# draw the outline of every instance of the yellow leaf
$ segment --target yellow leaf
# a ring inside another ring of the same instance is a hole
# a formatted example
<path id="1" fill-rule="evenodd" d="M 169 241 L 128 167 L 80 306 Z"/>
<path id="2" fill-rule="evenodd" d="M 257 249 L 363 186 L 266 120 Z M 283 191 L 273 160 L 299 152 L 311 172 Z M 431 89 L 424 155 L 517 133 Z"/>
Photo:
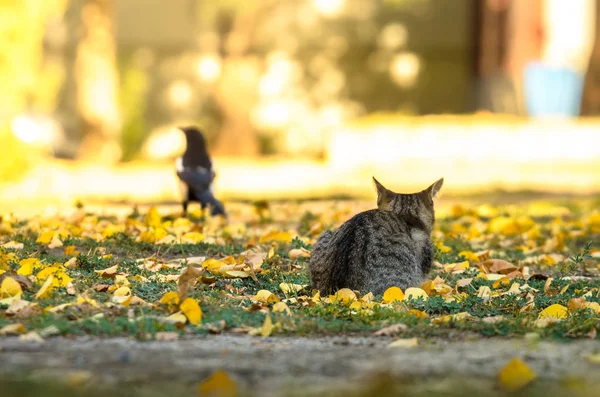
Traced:
<path id="1" fill-rule="evenodd" d="M 103 277 L 112 278 L 114 278 L 118 268 L 118 264 L 116 265 L 115 265 L 106 269 L 99 270 L 95 270 L 93 271 Z"/>
<path id="2" fill-rule="evenodd" d="M 266 337 L 270 336 L 272 332 L 274 327 L 272 321 L 272 320 L 269 314 L 267 314 L 265 318 L 265 320 L 261 328 L 260 334 L 264 337 Z"/>
<path id="3" fill-rule="evenodd" d="M 281 312 L 291 315 L 291 311 L 285 302 L 278 302 L 276 303 L 275 303 L 272 309 L 273 312 Z"/>
<path id="4" fill-rule="evenodd" d="M 52 290 L 51 286 L 52 286 L 53 281 L 54 277 L 51 273 L 46 280 L 35 295 L 35 299 L 40 299 L 40 298 L 44 299 L 49 297 Z"/>
<path id="5" fill-rule="evenodd" d="M 189 232 L 184 234 L 181 238 L 181 242 L 184 243 L 196 244 L 202 241 L 203 239 L 203 234 L 198 232 Z"/>
<path id="6" fill-rule="evenodd" d="M 63 246 L 63 242 L 62 242 L 57 234 L 55 235 L 54 235 L 52 239 L 48 245 L 48 248 L 52 249 L 61 247 Z"/>
<path id="7" fill-rule="evenodd" d="M 122 227 L 116 225 L 110 224 L 106 226 L 102 232 L 102 236 L 105 238 L 109 238 L 110 237 L 116 233 L 125 231 Z"/>
<path id="8" fill-rule="evenodd" d="M 417 299 L 419 299 L 420 296 L 424 299 L 422 300 L 427 300 L 429 296 L 428 295 L 423 289 L 411 287 L 412 288 L 407 288 L 405 292 L 404 300 Z"/>
<path id="9" fill-rule="evenodd" d="M 176 325 L 178 324 L 182 325 L 186 323 L 188 320 L 186 316 L 180 311 L 171 315 L 166 318 L 167 321 Z"/>
<path id="10" fill-rule="evenodd" d="M 565 293 L 568 289 L 569 288 L 569 284 L 568 284 L 564 286 L 559 293 L 561 295 Z"/>
<path id="11" fill-rule="evenodd" d="M 492 285 L 493 288 L 496 289 L 500 288 L 504 286 L 508 286 L 511 282 L 511 280 L 507 277 L 504 276 L 499 279 L 495 281 Z"/>
<path id="12" fill-rule="evenodd" d="M 22 294 L 22 290 L 20 285 L 17 281 L 10 277 L 5 277 L 0 286 L 0 299 L 7 298 L 21 298 Z"/>
<path id="13" fill-rule="evenodd" d="M 14 241 L 10 241 L 2 245 L 3 248 L 8 249 L 12 249 L 19 250 L 24 248 L 24 245 L 25 244 Z"/>
<path id="14" fill-rule="evenodd" d="M 567 317 L 568 313 L 568 309 L 560 304 L 554 304 L 542 310 L 539 316 L 539 319 L 551 318 L 554 319 L 562 319 Z"/>
<path id="15" fill-rule="evenodd" d="M 280 282 L 279 287 L 284 294 L 294 294 L 299 292 L 304 289 L 304 288 L 308 286 L 306 284 L 300 285 L 301 284 L 285 283 L 281 283 Z"/>
<path id="16" fill-rule="evenodd" d="M 158 243 L 169 234 L 168 233 L 164 228 L 159 227 L 157 228 L 153 228 L 147 231 L 142 233 L 140 236 L 140 240 L 144 242 L 154 243 Z"/>
<path id="17" fill-rule="evenodd" d="M 480 286 L 480 287 L 477 293 L 477 297 L 484 299 L 484 300 L 489 298 L 491 294 L 491 289 L 487 286 Z"/>
<path id="18" fill-rule="evenodd" d="M 190 298 L 186 298 L 180 305 L 180 309 L 186 317 L 191 324 L 196 325 L 200 324 L 202 317 L 202 311 L 196 300 Z"/>
<path id="19" fill-rule="evenodd" d="M 169 306 L 178 306 L 180 302 L 179 294 L 178 293 L 174 291 L 169 291 L 171 292 L 168 292 L 161 298 L 160 303 L 161 304 Z"/>
<path id="20" fill-rule="evenodd" d="M 451 252 L 452 249 L 449 247 L 445 246 L 443 242 L 442 241 L 438 241 L 436 244 L 436 246 L 440 252 L 445 253 Z"/>
<path id="21" fill-rule="evenodd" d="M 77 255 L 80 253 L 76 251 L 76 247 L 75 245 L 71 245 L 64 248 L 64 253 L 66 256 L 73 255 Z"/>
<path id="22" fill-rule="evenodd" d="M 500 385 L 507 391 L 512 392 L 522 389 L 536 378 L 536 374 L 530 369 L 528 365 L 518 358 L 515 357 L 501 369 L 498 376 Z"/>
<path id="23" fill-rule="evenodd" d="M 279 298 L 271 292 L 267 290 L 259 290 L 255 296 L 254 299 L 259 302 L 264 303 L 268 303 L 279 302 Z"/>
<path id="24" fill-rule="evenodd" d="M 593 364 L 600 364 L 600 354 L 589 354 L 591 355 L 586 355 L 586 359 L 589 360 L 587 361 Z"/>
<path id="25" fill-rule="evenodd" d="M 471 251 L 462 251 L 457 255 L 464 258 L 468 261 L 472 263 L 476 263 L 480 262 L 479 256 L 473 252 Z"/>
<path id="26" fill-rule="evenodd" d="M 292 241 L 292 237 L 290 233 L 286 232 L 281 232 L 273 231 L 261 237 L 259 241 L 262 243 L 268 242 L 275 241 L 286 243 L 290 243 Z"/>
<path id="27" fill-rule="evenodd" d="M 24 259 L 19 262 L 20 267 L 17 271 L 17 273 L 26 276 L 28 276 L 32 274 L 35 267 L 41 266 L 41 264 L 38 258 L 26 258 L 28 259 Z"/>
<path id="28" fill-rule="evenodd" d="M 205 380 L 198 386 L 198 394 L 201 396 L 226 397 L 238 397 L 238 392 L 237 385 L 224 370 L 218 370 Z"/>
<path id="29" fill-rule="evenodd" d="M 250 273 L 249 273 L 245 271 L 233 270 L 229 270 L 231 271 L 226 271 L 224 274 L 230 277 L 235 278 L 245 278 L 250 277 Z"/>
<path id="30" fill-rule="evenodd" d="M 462 261 L 464 262 L 453 263 L 444 265 L 444 270 L 449 273 L 454 272 L 463 271 L 468 268 L 469 268 L 469 262 L 467 261 Z"/>
<path id="31" fill-rule="evenodd" d="M 119 288 L 115 291 L 111 300 L 114 303 L 120 304 L 124 306 L 129 306 L 129 305 L 131 301 L 131 291 L 129 287 L 124 286 Z"/>
<path id="32" fill-rule="evenodd" d="M 409 348 L 413 347 L 418 346 L 418 339 L 416 338 L 402 338 L 404 339 L 399 339 L 392 342 L 387 346 L 390 348 Z"/>
<path id="33" fill-rule="evenodd" d="M 412 309 L 407 313 L 411 314 L 417 318 L 421 319 L 425 319 L 429 317 L 429 315 L 425 312 L 420 310 L 414 309 Z"/>
<path id="34" fill-rule="evenodd" d="M 383 295 L 383 301 L 387 303 L 390 303 L 394 301 L 402 301 L 404 298 L 404 294 L 401 289 L 395 286 L 394 286 L 387 289 L 386 290 Z"/>
<path id="35" fill-rule="evenodd" d="M 97 302 L 93 299 L 83 296 L 77 297 L 76 304 L 79 305 L 86 303 L 94 307 L 98 308 L 99 306 Z"/>
<path id="36" fill-rule="evenodd" d="M 45 244 L 43 245 L 49 244 L 52 240 L 55 234 L 55 232 L 53 231 L 45 231 L 47 232 L 42 232 L 38 237 L 36 241 L 36 243 Z"/>
<path id="37" fill-rule="evenodd" d="M 334 303 L 339 303 L 346 304 L 350 302 L 355 301 L 357 298 L 355 293 L 350 289 L 346 288 L 342 288 L 333 295 L 330 296 L 331 301 Z"/>
<path id="38" fill-rule="evenodd" d="M 434 282 L 430 280 L 422 283 L 421 288 L 422 289 L 429 295 L 431 295 L 435 288 L 435 284 Z"/>
<path id="39" fill-rule="evenodd" d="M 145 223 L 147 226 L 154 227 L 160 227 L 161 225 L 161 217 L 156 206 L 152 206 L 149 210 L 145 218 Z"/>
<path id="40" fill-rule="evenodd" d="M 22 323 L 16 323 L 14 324 L 9 324 L 1 328 L 0 329 L 0 336 L 14 335 L 21 334 L 25 333 L 27 331 Z"/>
<path id="41" fill-rule="evenodd" d="M 113 295 L 116 296 L 127 296 L 131 295 L 131 289 L 128 288 L 130 287 L 119 287 L 121 288 L 117 288 Z"/>
<path id="42" fill-rule="evenodd" d="M 172 235 L 168 234 L 163 237 L 159 239 L 154 243 L 158 244 L 156 245 L 163 244 L 167 245 L 172 244 L 176 241 L 176 237 Z"/>
<path id="43" fill-rule="evenodd" d="M 467 312 L 463 312 L 459 313 L 450 315 L 443 315 L 437 318 L 433 319 L 433 323 L 436 324 L 442 324 L 460 321 L 464 320 L 468 318 L 473 317 Z"/>
<path id="44" fill-rule="evenodd" d="M 221 268 L 227 264 L 223 261 L 212 258 L 209 258 L 202 263 L 202 267 L 204 268 L 212 273 L 219 273 Z"/>

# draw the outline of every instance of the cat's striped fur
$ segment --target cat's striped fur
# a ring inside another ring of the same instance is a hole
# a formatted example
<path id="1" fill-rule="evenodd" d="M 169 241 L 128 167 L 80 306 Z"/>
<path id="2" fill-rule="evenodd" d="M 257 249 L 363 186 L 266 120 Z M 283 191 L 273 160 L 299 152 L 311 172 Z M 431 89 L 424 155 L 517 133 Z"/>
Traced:
<path id="1" fill-rule="evenodd" d="M 378 194 L 377 204 L 378 208 L 357 214 L 346 222 L 335 232 L 325 231 L 320 237 L 313 250 L 309 266 L 310 277 L 314 287 L 323 293 L 328 293 L 343 288 L 350 288 L 364 293 L 371 292 L 380 296 L 388 287 L 396 286 L 402 289 L 418 286 L 423 282 L 432 265 L 433 250 L 430 238 L 434 222 L 434 207 L 433 200 L 443 184 L 442 178 L 423 191 L 412 194 L 397 194 L 387 189 L 373 178 Z"/>

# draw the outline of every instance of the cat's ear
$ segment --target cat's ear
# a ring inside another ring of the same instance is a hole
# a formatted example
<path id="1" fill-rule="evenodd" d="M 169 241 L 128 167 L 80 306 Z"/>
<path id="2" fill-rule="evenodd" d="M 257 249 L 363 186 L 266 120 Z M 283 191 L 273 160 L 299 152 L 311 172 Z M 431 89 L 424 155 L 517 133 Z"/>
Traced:
<path id="1" fill-rule="evenodd" d="M 378 207 L 380 207 L 386 202 L 389 197 L 391 192 L 386 188 L 378 181 L 373 176 L 373 181 L 377 191 L 377 203 Z"/>
<path id="2" fill-rule="evenodd" d="M 430 199 L 433 200 L 436 196 L 441 188 L 445 179 L 442 178 L 437 181 L 433 183 L 430 187 L 427 188 L 426 191 Z"/>

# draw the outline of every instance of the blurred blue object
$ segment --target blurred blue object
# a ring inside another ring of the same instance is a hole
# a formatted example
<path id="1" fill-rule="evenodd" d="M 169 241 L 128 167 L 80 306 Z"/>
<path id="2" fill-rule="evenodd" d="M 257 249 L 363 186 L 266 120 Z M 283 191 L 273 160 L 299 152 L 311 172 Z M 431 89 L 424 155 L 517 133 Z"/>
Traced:
<path id="1" fill-rule="evenodd" d="M 550 66 L 542 63 L 533 63 L 526 66 L 524 74 L 524 92 L 526 109 L 530 117 L 536 118 L 550 116 L 576 117 L 579 116 L 584 82 L 584 75 L 571 68 Z"/>

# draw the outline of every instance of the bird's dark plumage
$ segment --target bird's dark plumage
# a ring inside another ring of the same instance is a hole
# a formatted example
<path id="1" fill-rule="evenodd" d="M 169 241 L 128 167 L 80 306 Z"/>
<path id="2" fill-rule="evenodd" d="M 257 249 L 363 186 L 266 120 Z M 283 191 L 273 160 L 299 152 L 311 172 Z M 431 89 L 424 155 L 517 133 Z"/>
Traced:
<path id="1" fill-rule="evenodd" d="M 215 175 L 210 158 L 207 151 L 205 140 L 200 130 L 195 127 L 186 127 L 181 129 L 184 133 L 186 137 L 186 150 L 182 157 L 178 159 L 177 170 L 177 176 L 187 188 L 183 203 L 183 212 L 186 213 L 189 202 L 194 201 L 199 202 L 202 208 L 211 207 L 211 215 L 226 215 L 223 204 L 215 198 L 211 190 L 212 185 Z"/>

